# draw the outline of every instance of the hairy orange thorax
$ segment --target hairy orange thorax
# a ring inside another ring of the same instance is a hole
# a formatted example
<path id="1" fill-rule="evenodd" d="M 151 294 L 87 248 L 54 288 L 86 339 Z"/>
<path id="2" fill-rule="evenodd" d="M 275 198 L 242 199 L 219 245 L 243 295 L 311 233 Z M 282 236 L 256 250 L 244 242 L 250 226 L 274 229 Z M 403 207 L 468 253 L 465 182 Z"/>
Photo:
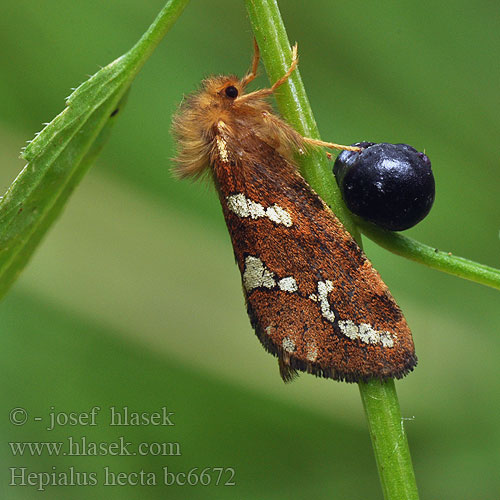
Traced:
<path id="1" fill-rule="evenodd" d="M 260 139 L 276 150 L 288 160 L 293 163 L 293 153 L 305 145 L 302 136 L 275 114 L 266 98 L 272 94 L 272 89 L 265 89 L 245 94 L 245 87 L 249 80 L 248 76 L 240 79 L 234 76 L 214 76 L 203 81 L 200 90 L 187 97 L 174 118 L 173 130 L 178 146 L 175 172 L 180 177 L 199 177 L 209 165 L 212 152 L 216 146 L 216 138 L 218 129 L 223 127 L 225 139 L 230 143 L 230 150 L 236 153 L 234 160 L 237 162 L 239 155 L 252 154 L 252 141 L 246 139 L 251 135 Z"/>

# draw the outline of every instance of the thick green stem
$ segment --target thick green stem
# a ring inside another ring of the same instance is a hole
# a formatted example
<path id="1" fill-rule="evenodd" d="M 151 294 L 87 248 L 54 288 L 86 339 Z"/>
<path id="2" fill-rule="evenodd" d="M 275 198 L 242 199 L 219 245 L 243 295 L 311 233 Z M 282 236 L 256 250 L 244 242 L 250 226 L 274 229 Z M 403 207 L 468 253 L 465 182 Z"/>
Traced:
<path id="1" fill-rule="evenodd" d="M 383 383 L 376 381 L 371 381 L 367 383 L 359 383 L 359 388 L 368 423 L 381 483 L 385 499 L 396 500 L 418 500 L 418 493 L 404 426 L 393 379 Z"/>
<path id="2" fill-rule="evenodd" d="M 390 380 L 386 382 L 373 381 L 358 384 L 366 414 L 382 487 L 386 500 L 416 500 L 418 496 L 408 445 L 402 421 L 394 382 Z M 261 50 L 264 64 L 271 81 L 276 81 L 288 69 L 291 59 L 290 45 L 276 0 L 245 0 L 246 5 L 255 36 Z M 338 190 L 333 180 L 324 152 L 319 151 L 312 153 L 301 160 L 301 168 L 305 178 L 322 198 L 331 206 L 342 223 L 360 243 L 360 235 L 351 217 L 345 208 Z M 303 135 L 319 139 L 319 133 L 298 71 L 295 71 L 275 95 L 282 116 Z"/>
<path id="3" fill-rule="evenodd" d="M 273 82 L 279 79 L 287 70 L 290 66 L 292 56 L 288 39 L 276 1 L 245 0 L 255 37 L 258 43 L 269 79 Z M 324 151 L 320 149 L 298 159 L 302 173 L 312 187 L 334 211 L 349 232 L 360 242 L 361 236 L 349 213 L 343 201 L 336 183 L 332 181 L 332 171 Z M 304 136 L 319 139 L 319 132 L 300 75 L 298 68 L 290 77 L 275 93 L 275 97 L 282 116 L 299 132 Z"/>

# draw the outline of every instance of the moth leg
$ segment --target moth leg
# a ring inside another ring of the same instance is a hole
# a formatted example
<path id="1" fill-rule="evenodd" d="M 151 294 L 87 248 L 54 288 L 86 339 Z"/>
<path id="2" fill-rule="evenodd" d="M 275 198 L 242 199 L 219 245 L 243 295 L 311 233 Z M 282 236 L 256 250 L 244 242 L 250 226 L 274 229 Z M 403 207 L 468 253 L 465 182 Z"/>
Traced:
<path id="1" fill-rule="evenodd" d="M 352 146 L 347 146 L 329 142 L 326 142 L 318 139 L 314 139 L 302 136 L 302 143 L 316 147 L 326 147 L 326 148 L 343 150 L 352 151 L 361 151 L 361 148 Z M 286 73 L 279 79 L 274 83 L 270 90 L 274 92 L 274 90 L 284 83 L 290 76 L 297 67 L 298 63 L 298 44 L 296 43 L 292 49 L 292 61 L 290 66 Z"/>
<path id="2" fill-rule="evenodd" d="M 277 141 L 276 148 L 282 145 L 295 151 L 299 151 L 301 153 L 305 153 L 308 147 L 318 148 L 319 147 L 326 147 L 332 149 L 336 149 L 352 151 L 361 151 L 361 148 L 353 146 L 347 146 L 323 141 L 302 136 L 293 128 L 283 120 L 272 113 L 264 112 L 263 115 L 263 119 L 267 125 L 269 130 L 273 132 L 272 136 L 276 137 Z M 325 153 L 330 160 L 332 155 L 328 152 Z M 289 157 L 288 153 L 286 156 Z"/>
<path id="3" fill-rule="evenodd" d="M 291 159 L 294 151 L 301 151 L 306 145 L 301 134 L 300 134 L 287 123 L 279 117 L 271 113 L 264 111 L 262 114 L 263 121 L 266 125 L 266 130 L 268 133 L 268 137 L 274 138 L 274 147 L 280 150 L 280 153 Z"/>
<path id="4" fill-rule="evenodd" d="M 264 113 L 264 119 L 271 124 L 276 131 L 276 135 L 288 145 L 290 145 L 295 149 L 300 149 L 307 146 L 322 147 L 333 149 L 352 151 L 361 151 L 360 147 L 342 145 L 302 136 L 289 125 L 279 118 L 269 113 Z M 265 97 L 272 94 L 279 87 L 286 82 L 298 65 L 298 44 L 296 43 L 292 49 L 292 60 L 290 66 L 283 76 L 278 79 L 270 88 L 258 90 L 242 96 L 238 100 L 240 103 L 246 100 L 251 100 L 257 97 Z M 260 56 L 259 46 L 254 38 L 254 55 L 251 69 L 241 81 L 241 85 L 245 86 L 255 78 Z M 326 153 L 330 159 L 332 154 Z"/>
<path id="5" fill-rule="evenodd" d="M 237 102 L 241 103 L 248 100 L 253 100 L 256 98 L 263 98 L 272 95 L 274 91 L 286 81 L 297 67 L 298 63 L 298 46 L 296 43 L 292 49 L 292 60 L 290 66 L 284 75 L 280 78 L 269 88 L 257 90 L 248 94 L 243 95 L 239 97 Z M 251 71 L 240 81 L 243 87 L 255 78 L 256 67 L 258 63 L 259 50 L 255 41 L 255 49 L 254 58 Z"/>
<path id="6" fill-rule="evenodd" d="M 318 139 L 314 139 L 306 137 L 301 137 L 305 143 L 315 147 L 325 147 L 331 149 L 343 150 L 352 151 L 358 152 L 362 150 L 362 148 L 355 146 L 349 146 L 323 141 Z M 327 152 L 327 157 L 329 154 Z"/>
<path id="7" fill-rule="evenodd" d="M 254 37 L 253 43 L 254 41 L 254 54 L 251 67 L 250 69 L 241 81 L 242 86 L 245 87 L 252 81 L 256 78 L 258 65 L 260 58 L 260 51 L 259 47 L 255 38 Z"/>
<path id="8" fill-rule="evenodd" d="M 286 81 L 297 67 L 298 63 L 298 44 L 296 43 L 292 49 L 292 59 L 291 64 L 289 68 L 286 73 L 273 84 L 270 90 L 273 92 Z"/>

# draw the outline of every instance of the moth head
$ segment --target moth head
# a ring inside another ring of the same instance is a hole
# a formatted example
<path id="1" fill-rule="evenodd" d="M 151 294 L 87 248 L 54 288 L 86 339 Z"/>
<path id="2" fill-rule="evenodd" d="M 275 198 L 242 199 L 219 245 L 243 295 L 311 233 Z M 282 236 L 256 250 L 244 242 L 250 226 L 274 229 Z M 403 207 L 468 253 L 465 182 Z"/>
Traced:
<path id="1" fill-rule="evenodd" d="M 210 154 L 213 148 L 213 142 L 214 127 L 221 122 L 230 123 L 238 113 L 237 103 L 240 96 L 244 94 L 244 86 L 241 80 L 234 76 L 212 76 L 203 81 L 199 90 L 186 98 L 176 114 L 173 123 L 173 132 L 177 142 L 177 155 L 174 160 L 176 164 L 174 171 L 178 177 L 199 177 L 206 171 L 210 161 Z"/>
<path id="2" fill-rule="evenodd" d="M 252 62 L 250 68 L 244 77 L 240 79 L 235 76 L 217 76 L 206 79 L 202 84 L 202 89 L 201 98 L 204 103 L 213 106 L 211 107 L 231 108 L 236 104 L 241 104 L 254 101 L 271 94 L 268 89 L 262 90 L 245 95 L 245 89 L 249 83 L 253 81 L 257 75 L 257 70 L 260 58 L 260 52 L 256 41 L 254 38 L 254 53 Z"/>
<path id="3" fill-rule="evenodd" d="M 217 76 L 206 79 L 202 84 L 202 90 L 201 94 L 205 102 L 202 104 L 207 104 L 217 108 L 231 108 L 239 99 L 244 93 L 244 86 L 242 81 L 235 76 Z"/>

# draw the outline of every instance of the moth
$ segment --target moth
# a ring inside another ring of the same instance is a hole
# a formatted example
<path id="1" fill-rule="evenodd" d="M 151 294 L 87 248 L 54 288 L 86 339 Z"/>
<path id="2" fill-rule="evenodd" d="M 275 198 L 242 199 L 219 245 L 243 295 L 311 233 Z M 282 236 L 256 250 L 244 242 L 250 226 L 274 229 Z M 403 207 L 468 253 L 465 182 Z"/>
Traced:
<path id="1" fill-rule="evenodd" d="M 247 86 L 256 76 L 259 60 L 257 43 L 249 72 L 241 79 L 235 76 L 212 76 L 202 82 L 200 90 L 185 99 L 173 119 L 173 133 L 177 143 L 174 173 L 180 178 L 198 178 L 206 173 L 212 178 L 218 193 L 240 271 L 249 317 L 258 338 L 266 350 L 278 358 L 281 377 L 288 382 L 300 371 L 341 381 L 353 382 L 402 377 L 414 368 L 416 361 L 412 336 L 402 313 L 379 275 L 358 245 L 333 213 L 301 176 L 296 164 L 296 155 L 315 147 L 350 148 L 304 137 L 274 113 L 267 99 L 287 80 L 297 66 L 297 46 L 294 47 L 292 62 L 287 72 L 269 88 L 246 93 Z"/>

